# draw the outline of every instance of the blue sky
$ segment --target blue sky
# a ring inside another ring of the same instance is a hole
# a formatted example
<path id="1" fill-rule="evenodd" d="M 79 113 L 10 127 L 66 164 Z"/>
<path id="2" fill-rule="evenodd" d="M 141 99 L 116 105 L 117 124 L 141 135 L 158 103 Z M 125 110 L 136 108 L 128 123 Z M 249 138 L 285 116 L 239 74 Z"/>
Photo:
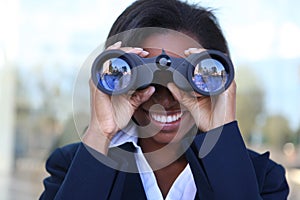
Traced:
<path id="1" fill-rule="evenodd" d="M 92 51 L 104 42 L 110 26 L 123 9 L 133 1 L 131 0 L 71 0 L 0 0 L 0 25 L 6 28 L 0 34 L 0 64 L 1 62 L 1 54 L 5 54 L 5 58 L 19 68 L 31 70 L 34 66 L 43 65 L 50 77 L 51 82 L 61 81 L 62 74 L 71 73 L 72 77 L 76 76 L 82 64 Z M 233 61 L 237 69 L 244 66 L 249 66 L 255 71 L 262 86 L 266 92 L 266 112 L 273 114 L 281 113 L 288 117 L 293 127 L 297 127 L 300 123 L 300 115 L 298 103 L 300 102 L 300 14 L 297 8 L 300 8 L 300 1 L 294 0 L 255 0 L 247 1 L 225 0 L 202 0 L 201 5 L 208 7 L 216 8 L 216 14 L 228 40 L 232 55 Z M 201 2 L 195 0 L 187 2 Z M 71 88 L 65 86 L 66 91 Z M 31 80 L 33 86 L 35 81 Z M 57 65 L 61 67 L 51 67 Z"/>

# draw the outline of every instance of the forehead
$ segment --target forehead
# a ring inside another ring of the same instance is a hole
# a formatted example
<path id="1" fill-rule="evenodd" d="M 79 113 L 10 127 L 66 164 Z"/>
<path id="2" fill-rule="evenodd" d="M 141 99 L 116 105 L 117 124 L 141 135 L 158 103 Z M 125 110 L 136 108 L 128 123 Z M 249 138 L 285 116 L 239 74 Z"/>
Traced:
<path id="1" fill-rule="evenodd" d="M 179 57 L 184 57 L 184 51 L 190 48 L 201 48 L 201 46 L 196 40 L 189 36 L 185 34 L 178 32 L 171 32 L 167 31 L 169 32 L 153 34 L 149 36 L 141 43 L 141 47 L 146 50 L 150 53 L 149 57 L 154 56 L 161 54 L 161 50 L 164 49 L 167 53 L 169 55 Z"/>

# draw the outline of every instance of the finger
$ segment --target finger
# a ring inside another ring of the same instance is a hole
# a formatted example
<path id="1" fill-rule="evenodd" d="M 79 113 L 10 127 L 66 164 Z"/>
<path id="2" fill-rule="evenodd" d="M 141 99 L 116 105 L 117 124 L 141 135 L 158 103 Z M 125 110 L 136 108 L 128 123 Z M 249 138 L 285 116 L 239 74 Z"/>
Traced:
<path id="1" fill-rule="evenodd" d="M 199 118 L 200 112 L 197 98 L 190 96 L 190 94 L 186 92 L 181 90 L 173 83 L 168 83 L 167 87 L 171 92 L 175 99 L 179 102 L 190 111 L 191 114 L 193 115 L 195 122 L 199 122 L 200 121 Z"/>
<path id="2" fill-rule="evenodd" d="M 184 51 L 185 56 L 188 56 L 195 53 L 200 53 L 206 50 L 203 48 L 190 48 Z"/>
<path id="3" fill-rule="evenodd" d="M 144 50 L 142 52 L 138 54 L 140 57 L 145 57 L 149 55 L 149 52 Z"/>
<path id="4" fill-rule="evenodd" d="M 94 98 L 95 97 L 108 97 L 108 95 L 99 90 L 91 79 L 89 79 L 89 81 L 90 91 Z"/>
<path id="5" fill-rule="evenodd" d="M 95 93 L 97 89 L 96 85 L 94 83 L 90 77 L 89 82 L 90 91 L 92 94 L 96 94 Z"/>
<path id="6" fill-rule="evenodd" d="M 98 125 L 104 133 L 106 133 L 110 134 L 116 132 L 116 128 L 113 124 L 113 113 L 112 115 L 113 108 L 111 104 L 110 97 L 110 96 L 100 91 L 95 85 L 91 79 L 89 82 L 90 90 L 90 94 L 91 120 L 91 124 Z"/>
<path id="7" fill-rule="evenodd" d="M 181 102 L 182 98 L 183 98 L 183 94 L 182 93 L 179 89 L 179 87 L 178 89 L 174 83 L 169 83 L 168 82 L 167 87 L 171 92 L 173 96 L 177 101 Z"/>
<path id="8" fill-rule="evenodd" d="M 140 91 L 137 91 L 131 95 L 130 100 L 131 105 L 135 108 L 134 109 L 138 108 L 141 104 L 147 101 L 152 96 L 155 91 L 155 87 L 151 86 L 147 87 L 147 88 Z"/>
<path id="9" fill-rule="evenodd" d="M 227 91 L 235 96 L 236 94 L 237 86 L 235 80 L 234 79 L 230 85 L 227 90 L 229 90 Z"/>
<path id="10" fill-rule="evenodd" d="M 226 121 L 232 121 L 236 119 L 236 84 L 234 80 L 226 91 L 219 95 L 220 100 L 224 102 L 224 107 L 225 108 L 217 107 L 222 105 L 218 105 L 216 106 L 217 108 L 215 109 L 224 109 L 226 112 Z"/>
<path id="11" fill-rule="evenodd" d="M 117 42 L 112 45 L 108 47 L 107 46 L 107 50 L 117 49 L 121 48 L 122 42 L 123 41 L 119 41 Z"/>
<path id="12" fill-rule="evenodd" d="M 122 45 L 122 41 L 119 41 L 114 44 L 108 47 L 107 50 L 120 49 L 127 53 L 133 53 L 139 55 L 141 57 L 145 57 L 149 55 L 149 52 L 139 47 L 121 47 Z"/>
<path id="13" fill-rule="evenodd" d="M 127 53 L 133 53 L 139 55 L 141 57 L 145 57 L 149 55 L 149 52 L 144 50 L 144 49 L 137 47 L 132 48 L 134 47 L 123 47 L 125 48 L 120 48 Z"/>
<path id="14" fill-rule="evenodd" d="M 198 93 L 199 92 L 191 91 L 189 94 L 194 97 L 199 98 L 205 97 L 204 96 Z"/>
<path id="15" fill-rule="evenodd" d="M 99 107 L 99 104 L 101 109 L 101 104 L 104 105 L 108 102 L 110 102 L 110 100 L 109 96 L 98 89 L 95 85 L 91 79 L 89 81 L 90 91 L 91 105 L 92 109 L 95 109 L 92 111 L 97 111 L 97 107 Z M 107 107 L 109 106 L 104 106 L 106 107 L 102 109 L 111 109 Z"/>
<path id="16" fill-rule="evenodd" d="M 188 93 L 179 89 L 174 83 L 168 83 L 167 87 L 171 92 L 173 96 L 176 100 L 182 104 L 187 107 L 193 107 L 193 104 L 197 103 L 195 102 L 196 98 L 192 96 Z"/>

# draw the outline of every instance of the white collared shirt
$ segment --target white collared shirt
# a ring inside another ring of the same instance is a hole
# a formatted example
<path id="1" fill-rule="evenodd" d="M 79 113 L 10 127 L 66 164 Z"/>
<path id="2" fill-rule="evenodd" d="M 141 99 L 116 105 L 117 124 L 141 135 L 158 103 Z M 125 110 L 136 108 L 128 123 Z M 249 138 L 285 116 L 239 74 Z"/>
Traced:
<path id="1" fill-rule="evenodd" d="M 137 143 L 138 138 L 137 135 L 137 129 L 135 125 L 129 124 L 124 130 L 117 133 L 112 140 L 110 144 L 110 148 L 119 146 L 127 142 L 132 142 L 136 149 L 135 158 L 144 189 L 148 200 L 162 200 L 164 199 L 160 190 L 154 174 L 145 157 L 140 146 Z M 197 189 L 194 180 L 189 163 L 185 168 L 179 175 L 174 182 L 169 191 L 165 199 L 168 200 L 190 200 L 195 198 L 196 193 Z"/>

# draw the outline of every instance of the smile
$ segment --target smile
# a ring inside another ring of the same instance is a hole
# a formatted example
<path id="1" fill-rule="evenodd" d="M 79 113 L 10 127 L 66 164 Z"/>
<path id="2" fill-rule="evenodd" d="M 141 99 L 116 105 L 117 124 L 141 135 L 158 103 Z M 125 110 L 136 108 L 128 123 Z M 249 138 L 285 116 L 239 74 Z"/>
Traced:
<path id="1" fill-rule="evenodd" d="M 182 117 L 183 113 L 181 111 L 180 113 L 168 115 L 166 115 L 155 113 L 151 113 L 150 115 L 152 119 L 158 122 L 163 123 L 171 123 L 177 121 Z"/>

